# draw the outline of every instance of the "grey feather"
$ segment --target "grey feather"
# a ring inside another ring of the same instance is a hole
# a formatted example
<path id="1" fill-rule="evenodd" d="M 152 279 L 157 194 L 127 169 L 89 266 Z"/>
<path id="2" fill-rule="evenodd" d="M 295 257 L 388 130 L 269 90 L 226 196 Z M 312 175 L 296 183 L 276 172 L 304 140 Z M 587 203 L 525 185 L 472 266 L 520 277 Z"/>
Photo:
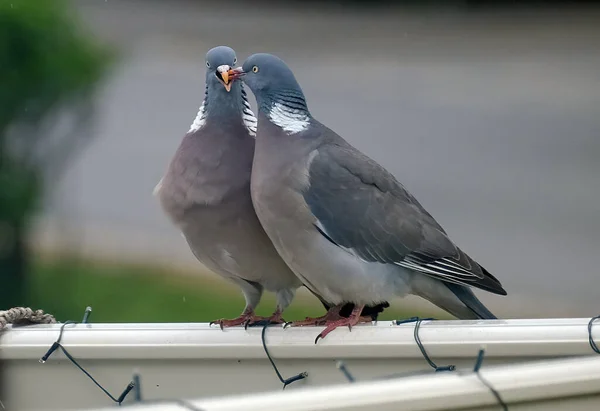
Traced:
<path id="1" fill-rule="evenodd" d="M 378 303 L 397 295 L 415 294 L 427 299 L 460 318 L 492 318 L 493 314 L 483 306 L 468 287 L 474 287 L 502 295 L 507 294 L 499 281 L 458 247 L 439 224 L 390 172 L 349 144 L 344 139 L 312 117 L 302 91 L 289 67 L 277 57 L 265 54 L 257 54 L 248 58 L 243 66 L 243 80 L 255 94 L 259 108 L 259 117 L 252 177 L 252 198 L 258 217 L 279 253 L 308 288 L 329 302 Z"/>
<path id="2" fill-rule="evenodd" d="M 452 242 L 443 229 L 412 195 L 385 169 L 349 145 L 332 141 L 318 148 L 309 168 L 309 187 L 302 195 L 316 219 L 319 230 L 336 244 L 352 252 L 365 261 L 394 264 L 423 273 L 444 281 L 476 287 L 499 294 L 506 294 L 496 278 L 487 273 Z"/>
<path id="3" fill-rule="evenodd" d="M 157 189 L 157 194 L 163 210 L 182 232 L 196 258 L 210 269 L 240 287 L 246 299 L 247 308 L 254 309 L 258 304 L 264 289 L 277 293 L 278 308 L 283 311 L 292 301 L 295 291 L 302 284 L 277 253 L 255 214 L 250 195 L 250 179 L 255 142 L 253 135 L 256 128 L 256 119 L 251 110 L 241 83 L 234 82 L 229 93 L 216 76 L 215 67 L 222 65 L 234 66 L 234 51 L 226 47 L 217 47 L 207 53 L 207 62 L 211 67 L 207 68 L 205 97 L 199 113 L 189 132 L 185 135 Z"/>

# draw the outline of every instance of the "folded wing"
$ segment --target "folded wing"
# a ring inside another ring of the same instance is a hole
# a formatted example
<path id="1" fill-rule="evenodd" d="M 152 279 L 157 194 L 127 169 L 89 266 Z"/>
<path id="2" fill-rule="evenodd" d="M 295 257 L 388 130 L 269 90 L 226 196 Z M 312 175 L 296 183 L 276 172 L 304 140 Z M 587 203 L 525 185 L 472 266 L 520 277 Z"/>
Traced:
<path id="1" fill-rule="evenodd" d="M 321 234 L 337 246 L 365 261 L 393 264 L 431 276 L 442 281 L 480 288 L 493 293 L 507 295 L 500 282 L 453 243 L 443 229 L 421 205 L 388 171 L 371 159 L 349 145 L 339 144 L 326 144 L 317 149 L 309 166 L 309 187 L 304 193 L 304 198 L 317 221 L 315 225 Z"/>

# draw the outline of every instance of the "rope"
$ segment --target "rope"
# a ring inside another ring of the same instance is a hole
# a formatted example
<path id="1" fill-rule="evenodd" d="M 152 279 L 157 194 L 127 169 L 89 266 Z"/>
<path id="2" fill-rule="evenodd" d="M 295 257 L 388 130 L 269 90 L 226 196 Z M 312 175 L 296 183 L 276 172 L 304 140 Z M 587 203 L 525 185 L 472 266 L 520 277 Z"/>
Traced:
<path id="1" fill-rule="evenodd" d="M 21 325 L 44 324 L 53 324 L 57 322 L 53 315 L 46 313 L 42 310 L 35 310 L 35 311 L 28 307 L 16 307 L 4 311 L 0 311 L 0 330 L 4 329 L 8 324 Z"/>

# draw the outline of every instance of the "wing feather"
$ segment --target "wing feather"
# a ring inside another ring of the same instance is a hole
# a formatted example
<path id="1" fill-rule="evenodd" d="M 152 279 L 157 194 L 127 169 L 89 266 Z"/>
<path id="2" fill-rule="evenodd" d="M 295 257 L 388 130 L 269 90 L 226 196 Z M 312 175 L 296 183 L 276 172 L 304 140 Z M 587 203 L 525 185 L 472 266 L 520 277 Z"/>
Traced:
<path id="1" fill-rule="evenodd" d="M 317 228 L 327 239 L 346 251 L 365 261 L 397 265 L 447 282 L 476 287 L 498 294 L 506 294 L 499 281 L 454 244 L 443 229 L 412 195 L 386 170 L 374 161 L 349 145 L 329 143 L 318 148 L 308 169 L 309 185 L 303 195 L 317 222 Z"/>

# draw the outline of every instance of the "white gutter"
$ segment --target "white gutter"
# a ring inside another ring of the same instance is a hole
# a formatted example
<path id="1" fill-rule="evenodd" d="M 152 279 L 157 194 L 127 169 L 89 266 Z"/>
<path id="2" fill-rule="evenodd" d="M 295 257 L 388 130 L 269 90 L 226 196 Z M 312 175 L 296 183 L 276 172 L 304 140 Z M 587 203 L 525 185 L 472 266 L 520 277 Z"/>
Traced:
<path id="1" fill-rule="evenodd" d="M 215 398 L 187 401 L 190 406 L 206 411 L 319 411 L 323 410 L 366 411 L 430 411 L 474 409 L 479 410 L 501 410 L 498 400 L 473 372 L 453 372 L 381 381 L 374 381 L 305 388 L 291 392 L 273 392 L 225 398 Z M 583 410 L 597 411 L 600 407 L 600 356 L 553 360 L 515 365 L 492 366 L 480 371 L 481 376 L 498 392 L 502 401 L 513 410 L 525 411 L 542 409 L 546 411 Z M 131 411 L 182 411 L 190 408 L 175 403 L 149 404 L 128 406 Z M 102 408 L 94 411 L 108 411 L 115 408 Z"/>
<path id="2" fill-rule="evenodd" d="M 206 324 L 93 324 L 67 325 L 62 340 L 63 347 L 116 398 L 131 380 L 133 372 L 137 369 L 142 379 L 142 394 L 144 399 L 173 398 L 200 398 L 281 389 L 281 384 L 267 359 L 261 343 L 261 329 L 230 328 L 224 331 Z M 335 360 L 344 360 L 357 381 L 407 372 L 432 370 L 424 359 L 414 340 L 414 323 L 395 325 L 386 320 L 375 325 L 356 326 L 350 333 L 347 329 L 338 329 L 315 345 L 314 340 L 321 328 L 311 327 L 282 329 L 278 326 L 270 327 L 266 334 L 267 346 L 283 376 L 288 377 L 306 371 L 309 377 L 288 386 L 286 392 L 305 386 L 320 386 L 347 381 L 335 366 Z M 588 342 L 588 318 L 558 319 L 463 321 L 425 321 L 420 327 L 419 336 L 429 356 L 439 366 L 454 365 L 459 369 L 471 369 L 480 348 L 485 345 L 484 371 L 489 365 L 594 354 Z M 5 359 L 8 398 L 1 399 L 8 409 L 22 410 L 39 409 L 68 409 L 105 406 L 113 403 L 57 349 L 44 365 L 38 362 L 59 335 L 60 323 L 8 329 L 0 338 L 0 358 Z M 593 328 L 593 338 L 600 342 L 600 323 Z M 36 395 L 31 394 L 31 386 L 36 386 Z"/>

